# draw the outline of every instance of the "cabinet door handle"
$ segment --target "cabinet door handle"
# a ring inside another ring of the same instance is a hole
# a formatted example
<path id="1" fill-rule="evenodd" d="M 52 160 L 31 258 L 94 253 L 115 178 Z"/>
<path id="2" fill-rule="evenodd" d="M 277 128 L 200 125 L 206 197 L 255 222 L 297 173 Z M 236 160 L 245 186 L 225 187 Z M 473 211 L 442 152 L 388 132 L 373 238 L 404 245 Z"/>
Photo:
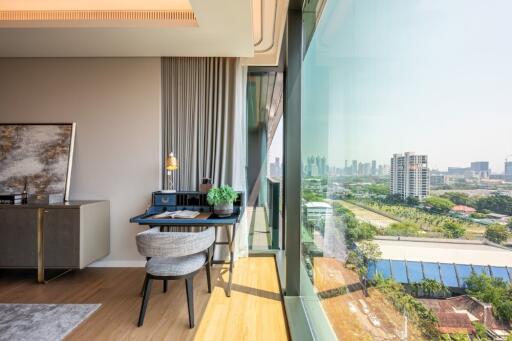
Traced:
<path id="1" fill-rule="evenodd" d="M 50 212 L 47 210 L 42 211 L 45 213 L 46 213 Z"/>

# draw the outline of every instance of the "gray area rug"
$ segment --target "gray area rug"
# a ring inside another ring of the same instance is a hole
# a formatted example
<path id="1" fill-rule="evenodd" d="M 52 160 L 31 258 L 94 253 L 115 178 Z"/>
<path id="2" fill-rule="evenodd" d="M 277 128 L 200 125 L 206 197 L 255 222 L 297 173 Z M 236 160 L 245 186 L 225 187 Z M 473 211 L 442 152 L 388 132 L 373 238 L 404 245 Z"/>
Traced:
<path id="1" fill-rule="evenodd" d="M 100 304 L 0 304 L 0 340 L 19 341 L 29 340 L 46 341 L 56 341 L 61 340 L 77 326 L 86 319 L 100 307 Z"/>

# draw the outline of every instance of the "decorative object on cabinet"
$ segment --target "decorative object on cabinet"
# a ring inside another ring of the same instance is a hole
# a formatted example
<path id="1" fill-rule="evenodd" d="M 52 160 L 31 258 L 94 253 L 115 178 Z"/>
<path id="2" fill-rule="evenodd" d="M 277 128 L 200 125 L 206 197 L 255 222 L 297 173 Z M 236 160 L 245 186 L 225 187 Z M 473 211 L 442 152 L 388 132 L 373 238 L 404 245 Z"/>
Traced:
<path id="1" fill-rule="evenodd" d="M 199 186 L 199 192 L 206 193 L 211 189 L 212 189 L 213 185 L 211 179 L 209 178 L 204 178 L 201 180 L 201 184 Z"/>
<path id="2" fill-rule="evenodd" d="M 73 154 L 76 123 L 63 123 L 61 124 L 0 124 L 0 192 L 11 193 L 20 193 L 24 191 L 35 195 L 50 194 L 58 194 L 68 201 Z"/>

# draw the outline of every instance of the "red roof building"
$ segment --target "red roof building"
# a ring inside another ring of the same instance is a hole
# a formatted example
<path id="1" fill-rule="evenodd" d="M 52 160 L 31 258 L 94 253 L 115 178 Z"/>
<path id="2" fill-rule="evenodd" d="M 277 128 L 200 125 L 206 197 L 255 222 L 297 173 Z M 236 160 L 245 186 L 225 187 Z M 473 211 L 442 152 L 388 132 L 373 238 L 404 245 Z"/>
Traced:
<path id="1" fill-rule="evenodd" d="M 455 205 L 451 210 L 458 213 L 462 213 L 469 214 L 477 211 L 473 208 L 468 206 L 462 205 Z"/>

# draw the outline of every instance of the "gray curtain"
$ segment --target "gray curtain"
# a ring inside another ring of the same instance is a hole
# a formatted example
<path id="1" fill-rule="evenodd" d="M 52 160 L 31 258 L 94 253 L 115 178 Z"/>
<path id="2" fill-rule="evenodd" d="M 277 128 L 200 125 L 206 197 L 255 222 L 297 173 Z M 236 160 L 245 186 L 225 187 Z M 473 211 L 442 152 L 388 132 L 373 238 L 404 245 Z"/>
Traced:
<path id="1" fill-rule="evenodd" d="M 235 137 L 236 93 L 236 78 L 237 58 L 197 57 L 164 57 L 162 61 L 162 91 L 163 163 L 168 153 L 173 152 L 177 158 L 179 167 L 175 174 L 174 181 L 176 190 L 197 190 L 200 179 L 204 177 L 211 178 L 215 185 L 232 184 L 233 180 L 233 146 Z M 168 188 L 168 177 L 164 169 L 163 180 L 164 188 Z"/>

